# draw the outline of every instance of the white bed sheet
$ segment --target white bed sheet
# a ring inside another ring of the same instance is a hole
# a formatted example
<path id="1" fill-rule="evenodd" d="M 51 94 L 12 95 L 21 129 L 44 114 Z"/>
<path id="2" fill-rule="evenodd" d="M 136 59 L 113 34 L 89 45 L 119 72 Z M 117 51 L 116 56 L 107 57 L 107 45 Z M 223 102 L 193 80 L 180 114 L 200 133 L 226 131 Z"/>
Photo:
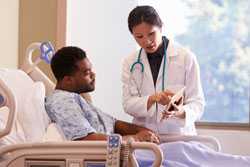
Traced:
<path id="1" fill-rule="evenodd" d="M 243 156 L 233 155 L 217 152 L 210 148 L 205 145 L 198 142 L 172 142 L 170 143 L 166 143 L 159 145 L 163 152 L 164 158 L 163 166 L 172 167 L 227 167 L 250 167 L 250 156 Z M 139 162 L 140 166 L 147 167 L 151 166 L 154 158 L 153 152 L 142 150 L 137 150 L 136 153 L 136 157 Z"/>

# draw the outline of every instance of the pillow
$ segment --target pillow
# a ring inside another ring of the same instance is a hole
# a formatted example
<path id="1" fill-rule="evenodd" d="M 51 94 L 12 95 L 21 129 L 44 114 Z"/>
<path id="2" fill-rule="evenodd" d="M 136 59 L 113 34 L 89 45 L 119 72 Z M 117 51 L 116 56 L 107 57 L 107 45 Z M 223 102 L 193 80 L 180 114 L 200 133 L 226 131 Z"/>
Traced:
<path id="1" fill-rule="evenodd" d="M 25 136 L 23 130 L 21 126 L 18 122 L 19 121 L 15 121 L 11 131 L 8 135 L 0 139 L 0 145 L 3 145 L 16 144 L 25 142 Z M 0 128 L 1 130 L 5 128 L 7 121 L 9 110 L 7 107 L 4 107 L 0 108 Z"/>
<path id="2" fill-rule="evenodd" d="M 44 136 L 43 137 L 43 141 L 65 141 L 66 139 L 60 128 L 54 123 L 51 123 L 48 127 L 46 132 Z"/>
<path id="3" fill-rule="evenodd" d="M 11 69 L 4 69 L 0 68 L 0 78 L 9 88 L 15 97 L 17 106 L 17 113 L 15 122 L 11 132 L 7 137 L 20 136 L 25 141 L 33 142 L 37 141 L 41 141 L 44 134 L 49 123 L 49 119 L 45 110 L 44 102 L 45 96 L 45 88 L 42 82 L 34 82 L 25 72 L 21 70 Z M 7 114 L 3 115 L 2 111 L 0 114 L 2 120 L 0 120 L 2 126 L 6 126 L 3 120 L 7 120 Z"/>
<path id="4" fill-rule="evenodd" d="M 21 126 L 22 126 L 26 139 L 26 141 L 30 142 L 34 142 L 41 141 L 44 135 L 49 124 L 49 119 L 45 109 L 44 101 L 45 99 L 45 88 L 43 83 L 41 82 L 34 82 L 26 92 L 27 93 L 22 95 L 22 98 L 18 98 L 18 103 L 17 101 L 18 107 L 17 119 Z"/>

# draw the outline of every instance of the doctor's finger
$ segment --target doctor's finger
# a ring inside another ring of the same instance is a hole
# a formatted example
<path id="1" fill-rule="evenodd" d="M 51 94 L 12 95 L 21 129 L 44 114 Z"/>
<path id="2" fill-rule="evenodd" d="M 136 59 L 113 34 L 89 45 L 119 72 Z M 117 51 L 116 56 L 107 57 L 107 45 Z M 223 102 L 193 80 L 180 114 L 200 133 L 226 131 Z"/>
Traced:
<path id="1" fill-rule="evenodd" d="M 166 105 L 170 102 L 171 98 L 172 97 L 167 95 L 163 93 L 161 94 L 161 98 L 160 102 L 162 105 Z"/>
<path id="2" fill-rule="evenodd" d="M 161 92 L 168 96 L 171 96 L 171 98 L 174 94 L 175 93 L 169 90 L 164 90 L 166 91 Z"/>

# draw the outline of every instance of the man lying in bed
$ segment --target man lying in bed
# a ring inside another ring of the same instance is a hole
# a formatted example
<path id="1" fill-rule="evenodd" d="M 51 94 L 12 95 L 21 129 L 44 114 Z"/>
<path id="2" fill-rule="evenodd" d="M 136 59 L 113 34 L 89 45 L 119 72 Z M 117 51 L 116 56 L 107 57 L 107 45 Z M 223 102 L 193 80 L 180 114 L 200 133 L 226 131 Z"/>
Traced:
<path id="1" fill-rule="evenodd" d="M 157 135 L 149 129 L 118 120 L 107 114 L 86 101 L 80 94 L 93 91 L 95 88 L 95 74 L 92 70 L 92 66 L 84 51 L 77 47 L 64 47 L 57 51 L 51 61 L 51 68 L 57 81 L 55 91 L 50 96 L 46 97 L 45 106 L 48 114 L 52 121 L 59 125 L 65 136 L 69 140 L 106 140 L 108 134 L 117 133 L 121 134 L 124 140 L 130 136 L 132 137 L 137 141 L 146 141 L 159 143 L 159 139 Z"/>

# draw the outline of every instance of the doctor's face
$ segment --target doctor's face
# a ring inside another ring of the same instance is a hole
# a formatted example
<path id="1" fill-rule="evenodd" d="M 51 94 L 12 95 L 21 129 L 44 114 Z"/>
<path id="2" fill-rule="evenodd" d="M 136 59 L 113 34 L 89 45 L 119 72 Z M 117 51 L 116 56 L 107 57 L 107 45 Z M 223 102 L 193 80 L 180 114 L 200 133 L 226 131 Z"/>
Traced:
<path id="1" fill-rule="evenodd" d="M 74 87 L 74 92 L 77 93 L 83 93 L 93 91 L 95 88 L 95 74 L 92 70 L 92 65 L 88 59 L 89 58 L 85 58 L 77 62 L 78 70 L 71 76 L 72 78 L 72 87 Z"/>
<path id="2" fill-rule="evenodd" d="M 157 26 L 153 25 L 143 22 L 142 23 L 137 25 L 132 28 L 132 33 L 136 41 L 140 46 L 141 47 L 148 53 L 154 53 L 158 49 L 162 42 L 162 37 L 161 28 Z"/>

